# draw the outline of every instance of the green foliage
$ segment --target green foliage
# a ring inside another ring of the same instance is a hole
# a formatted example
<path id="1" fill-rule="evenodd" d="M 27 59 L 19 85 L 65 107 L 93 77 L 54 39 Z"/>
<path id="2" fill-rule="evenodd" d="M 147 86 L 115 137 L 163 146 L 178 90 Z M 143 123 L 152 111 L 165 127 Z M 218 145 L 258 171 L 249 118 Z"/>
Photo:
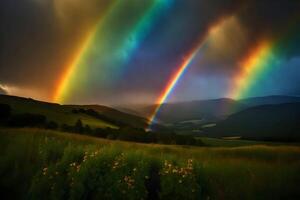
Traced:
<path id="1" fill-rule="evenodd" d="M 74 132 L 77 133 L 83 133 L 84 130 L 83 127 L 82 121 L 79 119 L 78 119 L 75 124 L 74 128 Z"/>
<path id="2" fill-rule="evenodd" d="M 16 127 L 44 127 L 46 123 L 46 117 L 43 115 L 37 114 L 25 113 L 23 114 L 17 114 L 10 117 L 8 121 L 9 126 Z"/>
<path id="3" fill-rule="evenodd" d="M 57 123 L 53 121 L 51 121 L 47 122 L 47 124 L 45 126 L 46 129 L 57 130 L 58 128 L 58 124 Z"/>

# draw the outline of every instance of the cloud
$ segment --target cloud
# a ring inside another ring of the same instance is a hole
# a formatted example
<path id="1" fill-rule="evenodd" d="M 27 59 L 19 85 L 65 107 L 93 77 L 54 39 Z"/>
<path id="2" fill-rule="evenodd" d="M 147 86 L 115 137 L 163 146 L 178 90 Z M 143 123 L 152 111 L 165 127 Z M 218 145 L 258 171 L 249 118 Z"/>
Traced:
<path id="1" fill-rule="evenodd" d="M 7 92 L 1 84 L 0 87 L 0 94 L 7 94 Z"/>
<path id="2" fill-rule="evenodd" d="M 55 15 L 58 19 L 58 23 L 59 23 L 64 27 L 70 28 L 70 26 L 73 26 L 84 25 L 87 27 L 92 25 L 96 23 L 103 14 L 108 7 L 114 4 L 117 0 L 90 0 L 87 2 L 80 0 L 53 0 L 54 13 Z"/>
<path id="3" fill-rule="evenodd" d="M 207 62 L 219 64 L 222 63 L 222 65 L 226 64 L 233 64 L 236 60 L 236 59 L 240 57 L 244 54 L 245 50 L 249 44 L 248 37 L 247 33 L 237 17 L 233 15 L 225 19 L 218 25 L 211 30 L 206 41 L 206 47 L 204 53 L 203 51 L 204 57 L 203 59 Z"/>

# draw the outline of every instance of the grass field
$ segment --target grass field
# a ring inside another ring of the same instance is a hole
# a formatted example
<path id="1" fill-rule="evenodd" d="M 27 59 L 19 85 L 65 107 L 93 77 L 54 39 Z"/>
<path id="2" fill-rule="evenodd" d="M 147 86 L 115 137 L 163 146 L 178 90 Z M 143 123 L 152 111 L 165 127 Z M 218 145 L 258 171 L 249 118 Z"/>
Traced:
<path id="1" fill-rule="evenodd" d="M 251 146 L 241 143 L 235 147 L 228 144 L 236 141 L 225 141 L 204 139 L 204 143 L 209 142 L 211 147 L 197 147 L 131 143 L 101 139 L 80 135 L 34 129 L 0 129 L 1 156 L 0 161 L 0 186 L 2 195 L 10 195 L 10 198 L 37 199 L 143 199 L 160 197 L 162 199 L 169 199 L 171 195 L 177 199 L 300 199 L 299 187 L 300 183 L 300 146 L 268 143 L 266 144 L 251 142 Z"/>

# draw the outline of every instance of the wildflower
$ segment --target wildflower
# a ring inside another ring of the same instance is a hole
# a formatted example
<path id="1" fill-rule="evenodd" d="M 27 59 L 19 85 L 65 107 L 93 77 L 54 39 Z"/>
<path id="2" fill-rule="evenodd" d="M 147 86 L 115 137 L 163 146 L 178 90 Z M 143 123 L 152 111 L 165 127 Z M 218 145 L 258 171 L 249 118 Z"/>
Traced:
<path id="1" fill-rule="evenodd" d="M 124 178 L 124 181 L 127 181 L 128 179 L 128 177 L 126 175 Z"/>
<path id="2" fill-rule="evenodd" d="M 182 182 L 181 178 L 179 181 L 180 185 Z"/>

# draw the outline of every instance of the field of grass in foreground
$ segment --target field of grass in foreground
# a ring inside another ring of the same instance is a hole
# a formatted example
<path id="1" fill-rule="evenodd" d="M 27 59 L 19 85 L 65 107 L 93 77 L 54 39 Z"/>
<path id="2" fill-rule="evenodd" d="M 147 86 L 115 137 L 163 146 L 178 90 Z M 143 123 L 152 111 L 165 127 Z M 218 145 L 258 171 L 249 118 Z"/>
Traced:
<path id="1" fill-rule="evenodd" d="M 300 147 L 296 146 L 251 144 L 251 146 L 233 147 L 199 147 L 171 146 L 152 144 L 143 144 L 112 141 L 79 135 L 34 129 L 0 129 L 0 188 L 2 196 L 9 195 L 10 199 L 15 198 L 22 199 L 156 199 L 154 198 L 167 199 L 212 199 L 300 199 L 299 187 L 300 183 Z"/>

